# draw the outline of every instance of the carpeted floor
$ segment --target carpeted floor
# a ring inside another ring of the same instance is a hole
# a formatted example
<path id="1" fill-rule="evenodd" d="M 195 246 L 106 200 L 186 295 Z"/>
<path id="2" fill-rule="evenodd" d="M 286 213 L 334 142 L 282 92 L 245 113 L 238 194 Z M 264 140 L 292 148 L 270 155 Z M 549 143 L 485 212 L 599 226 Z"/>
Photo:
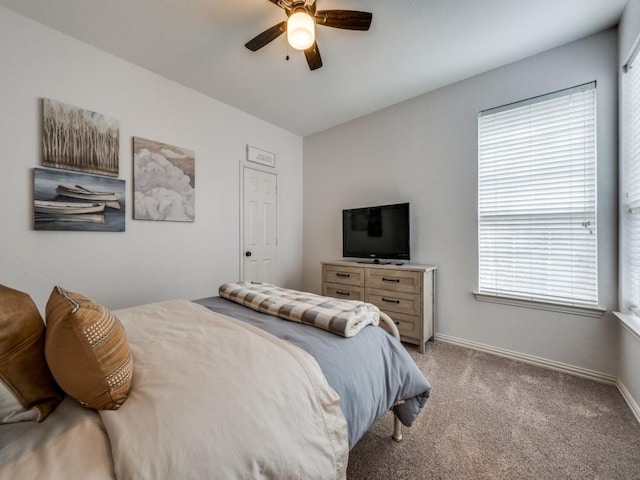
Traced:
<path id="1" fill-rule="evenodd" d="M 581 479 L 640 479 L 640 426 L 616 388 L 519 362 L 441 342 L 429 343 L 426 354 L 422 355 L 409 345 L 410 353 L 433 386 L 433 392 L 424 410 L 411 428 L 403 428 L 404 440 L 398 444 L 390 439 L 394 419 L 390 413 L 377 422 L 349 454 L 348 480 L 401 479 L 509 479 Z"/>

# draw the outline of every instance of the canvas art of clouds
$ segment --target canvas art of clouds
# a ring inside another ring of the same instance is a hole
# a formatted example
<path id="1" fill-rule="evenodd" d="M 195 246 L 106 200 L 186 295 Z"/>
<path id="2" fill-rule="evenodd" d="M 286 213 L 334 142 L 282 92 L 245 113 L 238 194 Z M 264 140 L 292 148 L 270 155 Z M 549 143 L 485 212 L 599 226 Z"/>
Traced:
<path id="1" fill-rule="evenodd" d="M 195 163 L 194 152 L 181 148 L 145 139 L 134 137 L 134 219 L 165 221 L 176 221 L 193 222 L 195 218 Z"/>

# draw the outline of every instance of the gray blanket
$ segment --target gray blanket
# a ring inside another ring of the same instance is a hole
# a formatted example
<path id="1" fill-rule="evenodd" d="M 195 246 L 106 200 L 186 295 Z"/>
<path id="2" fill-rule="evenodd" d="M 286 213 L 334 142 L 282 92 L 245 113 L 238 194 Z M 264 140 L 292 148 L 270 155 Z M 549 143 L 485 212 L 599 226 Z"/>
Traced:
<path id="1" fill-rule="evenodd" d="M 249 323 L 298 346 L 315 357 L 329 384 L 341 396 L 341 408 L 347 420 L 349 432 L 349 448 L 353 447 L 366 431 L 399 400 L 405 400 L 404 404 L 394 407 L 394 411 L 404 425 L 410 426 L 425 404 L 431 391 L 431 386 L 401 343 L 379 327 L 369 326 L 353 337 L 343 338 L 326 331 L 307 325 L 289 322 L 242 306 L 220 297 L 210 297 L 195 301 L 212 310 Z"/>

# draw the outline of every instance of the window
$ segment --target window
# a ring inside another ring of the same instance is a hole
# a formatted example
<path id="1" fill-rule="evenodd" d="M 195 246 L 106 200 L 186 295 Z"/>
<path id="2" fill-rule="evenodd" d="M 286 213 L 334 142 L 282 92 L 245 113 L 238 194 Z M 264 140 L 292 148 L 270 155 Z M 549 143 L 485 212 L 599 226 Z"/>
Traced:
<path id="1" fill-rule="evenodd" d="M 595 82 L 482 112 L 478 119 L 479 164 L 478 177 L 479 291 L 475 298 L 491 296 L 575 307 L 596 307 L 598 302 L 597 275 L 596 176 L 596 145 L 595 112 L 596 92 Z"/>
<path id="2" fill-rule="evenodd" d="M 624 70 L 622 85 L 622 121 L 621 125 L 622 135 L 622 181 L 621 244 L 621 274 L 622 284 L 621 307 L 624 312 L 633 312 L 640 316 L 640 63 L 632 58 Z"/>

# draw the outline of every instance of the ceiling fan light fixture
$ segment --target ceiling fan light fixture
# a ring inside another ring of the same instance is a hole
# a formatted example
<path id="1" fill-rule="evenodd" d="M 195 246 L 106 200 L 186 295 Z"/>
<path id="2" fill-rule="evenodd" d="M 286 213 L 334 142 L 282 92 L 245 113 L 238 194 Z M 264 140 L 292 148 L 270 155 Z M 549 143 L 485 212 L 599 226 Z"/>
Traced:
<path id="1" fill-rule="evenodd" d="M 289 16 L 287 23 L 287 39 L 292 48 L 299 50 L 305 50 L 311 47 L 315 41 L 315 23 L 312 17 L 304 11 L 299 11 Z"/>

